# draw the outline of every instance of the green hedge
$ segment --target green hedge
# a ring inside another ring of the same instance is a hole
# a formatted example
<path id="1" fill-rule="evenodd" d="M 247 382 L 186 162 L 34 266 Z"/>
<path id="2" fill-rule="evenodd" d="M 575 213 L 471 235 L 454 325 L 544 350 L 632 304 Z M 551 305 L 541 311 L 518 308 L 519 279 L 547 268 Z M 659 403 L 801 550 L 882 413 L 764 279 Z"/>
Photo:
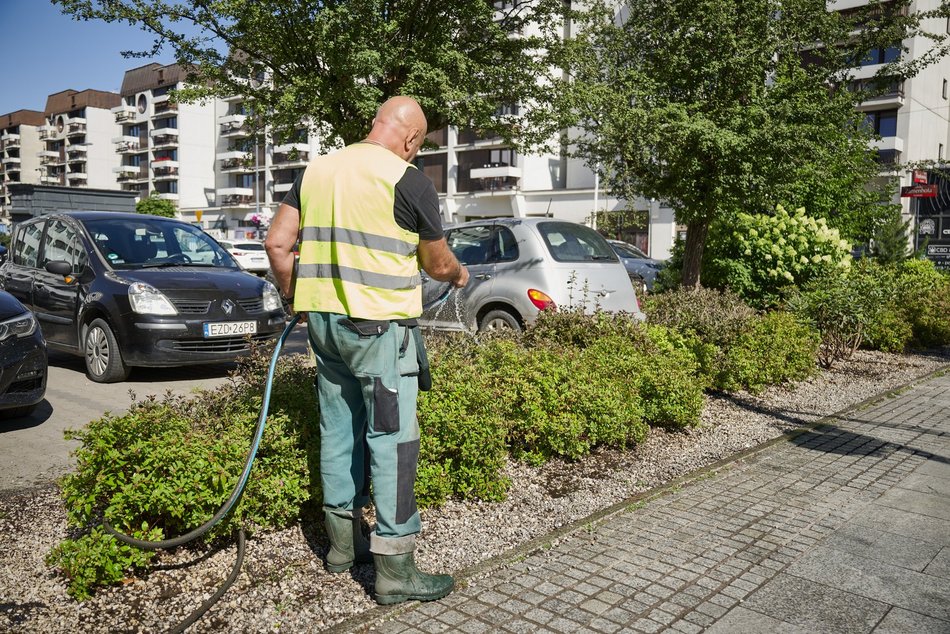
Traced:
<path id="1" fill-rule="evenodd" d="M 545 312 L 523 336 L 484 337 L 428 335 L 435 388 L 420 395 L 418 413 L 422 436 L 416 489 L 420 507 L 439 505 L 452 496 L 490 501 L 503 499 L 510 485 L 503 468 L 512 459 L 536 464 L 552 458 L 576 459 L 599 447 L 625 448 L 644 440 L 650 425 L 676 429 L 698 424 L 706 388 L 727 380 L 710 370 L 724 362 L 736 386 L 756 387 L 764 380 L 782 381 L 805 372 L 802 347 L 785 340 L 808 334 L 785 315 L 761 317 L 732 305 L 737 324 L 731 336 L 708 344 L 696 332 L 721 334 L 712 321 L 700 321 L 701 305 L 672 313 L 692 316 L 704 325 L 682 331 L 660 324 L 645 325 L 626 315 Z M 146 399 L 121 416 L 106 416 L 69 435 L 82 443 L 76 453 L 77 469 L 61 482 L 73 536 L 51 552 L 47 559 L 70 579 L 69 593 L 82 599 L 99 584 L 112 584 L 148 565 L 152 555 L 123 546 L 98 528 L 105 517 L 123 531 L 154 540 L 182 534 L 205 522 L 226 499 L 240 473 L 256 421 L 270 355 L 267 347 L 243 362 L 228 384 L 193 398 Z M 318 415 L 314 385 L 315 371 L 301 354 L 281 359 L 275 380 L 268 423 L 247 490 L 234 511 L 207 538 L 227 537 L 239 525 L 254 531 L 292 526 L 306 509 L 320 507 Z"/>

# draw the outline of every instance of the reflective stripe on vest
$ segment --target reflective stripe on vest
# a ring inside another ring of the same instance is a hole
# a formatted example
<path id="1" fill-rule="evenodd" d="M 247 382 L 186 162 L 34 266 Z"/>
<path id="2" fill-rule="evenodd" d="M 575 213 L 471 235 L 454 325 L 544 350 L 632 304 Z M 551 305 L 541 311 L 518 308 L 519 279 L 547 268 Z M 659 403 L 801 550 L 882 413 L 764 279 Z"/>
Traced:
<path id="1" fill-rule="evenodd" d="M 398 319 L 416 317 L 421 314 L 421 278 L 417 259 L 418 235 L 400 228 L 394 219 L 395 186 L 412 166 L 385 148 L 362 143 L 349 146 L 332 155 L 317 157 L 307 167 L 301 183 L 301 244 L 295 291 L 295 310 L 330 312 L 366 319 Z"/>

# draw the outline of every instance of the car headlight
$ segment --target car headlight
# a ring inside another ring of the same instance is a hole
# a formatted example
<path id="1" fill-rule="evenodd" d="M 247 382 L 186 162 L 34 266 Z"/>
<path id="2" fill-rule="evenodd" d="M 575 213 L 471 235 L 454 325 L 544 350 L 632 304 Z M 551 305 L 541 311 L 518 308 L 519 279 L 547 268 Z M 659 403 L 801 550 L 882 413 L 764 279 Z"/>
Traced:
<path id="1" fill-rule="evenodd" d="M 263 290 L 263 307 L 265 311 L 269 311 L 280 310 L 282 307 L 281 299 L 279 293 L 274 285 L 269 282 L 265 282 Z"/>
<path id="2" fill-rule="evenodd" d="M 0 322 L 0 341 L 4 341 L 10 338 L 17 337 L 27 337 L 33 334 L 37 327 L 37 322 L 32 313 L 27 312 L 7 320 Z"/>
<path id="3" fill-rule="evenodd" d="M 140 314 L 163 315 L 174 315 L 178 312 L 165 295 L 152 286 L 141 282 L 135 282 L 130 285 L 129 290 L 129 299 L 133 311 Z"/>

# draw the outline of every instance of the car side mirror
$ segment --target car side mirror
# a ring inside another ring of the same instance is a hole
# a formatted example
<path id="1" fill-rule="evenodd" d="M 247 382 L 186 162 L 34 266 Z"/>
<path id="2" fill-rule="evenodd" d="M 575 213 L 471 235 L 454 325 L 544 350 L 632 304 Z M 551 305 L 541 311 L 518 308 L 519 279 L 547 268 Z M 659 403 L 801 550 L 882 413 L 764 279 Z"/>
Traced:
<path id="1" fill-rule="evenodd" d="M 45 270 L 51 273 L 64 277 L 69 277 L 72 272 L 72 266 L 69 262 L 63 261 L 50 261 L 45 264 Z"/>

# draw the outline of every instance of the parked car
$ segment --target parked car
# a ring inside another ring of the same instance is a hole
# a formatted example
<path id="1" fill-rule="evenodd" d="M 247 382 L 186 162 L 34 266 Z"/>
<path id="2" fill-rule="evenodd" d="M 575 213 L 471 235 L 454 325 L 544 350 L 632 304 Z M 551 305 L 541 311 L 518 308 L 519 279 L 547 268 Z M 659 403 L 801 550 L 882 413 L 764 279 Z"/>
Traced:
<path id="1" fill-rule="evenodd" d="M 198 227 L 172 219 L 157 216 L 108 212 L 60 212 L 19 223 L 14 229 L 8 258 L 0 267 L 0 285 L 34 313 L 49 347 L 84 356 L 89 377 L 96 382 L 116 382 L 126 379 L 132 366 L 164 367 L 230 361 L 249 350 L 250 341 L 275 338 L 284 328 L 285 316 L 277 290 L 271 283 L 242 270 L 231 255 Z"/>
<path id="2" fill-rule="evenodd" d="M 627 312 L 643 318 L 635 291 L 625 269 L 605 239 L 589 227 L 575 223 L 545 218 L 500 218 L 456 225 L 445 231 L 449 246 L 458 259 L 468 267 L 470 278 L 468 285 L 457 292 L 459 297 L 428 309 L 419 320 L 423 326 L 444 329 L 462 329 L 486 331 L 502 329 L 520 330 L 534 321 L 540 310 L 582 306 L 587 311 L 599 309 L 615 312 Z M 423 276 L 424 303 L 431 301 L 445 285 Z M 458 300 L 460 317 L 452 306 Z"/>
<path id="3" fill-rule="evenodd" d="M 219 244 L 227 250 L 238 262 L 245 270 L 261 275 L 265 275 L 269 269 L 269 262 L 264 245 L 261 241 L 253 240 L 218 240 Z"/>
<path id="4" fill-rule="evenodd" d="M 656 277 L 659 272 L 665 265 L 664 261 L 651 258 L 641 250 L 635 246 L 626 242 L 615 240 L 607 240 L 610 245 L 620 258 L 638 290 L 642 293 L 653 290 Z"/>
<path id="5" fill-rule="evenodd" d="M 18 418 L 28 416 L 44 398 L 48 375 L 46 343 L 33 314 L 9 293 L 0 290 L 0 418 Z"/>

